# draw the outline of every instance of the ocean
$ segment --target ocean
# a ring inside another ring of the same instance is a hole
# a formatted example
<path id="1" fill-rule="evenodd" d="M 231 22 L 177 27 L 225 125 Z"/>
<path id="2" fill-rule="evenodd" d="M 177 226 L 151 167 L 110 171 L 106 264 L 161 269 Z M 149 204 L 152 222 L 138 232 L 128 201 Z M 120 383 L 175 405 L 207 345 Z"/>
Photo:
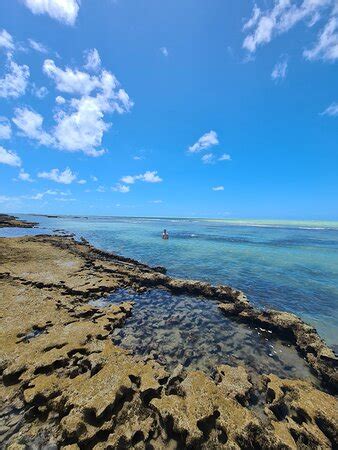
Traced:
<path id="1" fill-rule="evenodd" d="M 23 219 L 39 222 L 39 229 L 0 229 L 0 236 L 16 236 L 26 234 L 47 233 L 63 230 L 88 239 L 90 243 L 99 248 L 137 259 L 148 264 L 165 266 L 171 276 L 203 280 L 215 284 L 227 284 L 242 290 L 255 305 L 264 308 L 269 307 L 292 312 L 316 327 L 319 333 L 329 345 L 337 349 L 338 303 L 338 222 L 233 220 L 166 218 L 67 216 L 50 218 L 42 216 L 18 215 Z M 161 234 L 165 227 L 170 235 L 170 240 L 161 240 Z"/>

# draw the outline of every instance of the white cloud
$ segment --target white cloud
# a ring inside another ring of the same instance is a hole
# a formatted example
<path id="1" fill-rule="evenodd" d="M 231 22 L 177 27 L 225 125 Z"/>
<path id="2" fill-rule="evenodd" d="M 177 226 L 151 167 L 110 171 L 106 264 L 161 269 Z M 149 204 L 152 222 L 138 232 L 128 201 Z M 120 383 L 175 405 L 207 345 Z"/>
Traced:
<path id="1" fill-rule="evenodd" d="M 132 159 L 136 160 L 140 160 L 145 159 L 141 156 L 136 155 L 132 157 L 134 158 Z"/>
<path id="2" fill-rule="evenodd" d="M 0 48 L 2 47 L 10 51 L 14 50 L 14 44 L 12 36 L 5 30 L 3 29 L 0 33 Z"/>
<path id="3" fill-rule="evenodd" d="M 25 93 L 28 81 L 30 74 L 28 65 L 20 65 L 15 62 L 10 55 L 8 55 L 7 68 L 8 70 L 4 77 L 0 79 L 0 97 L 6 98 L 10 97 L 17 98 Z"/>
<path id="4" fill-rule="evenodd" d="M 119 183 L 115 185 L 112 189 L 114 191 L 122 193 L 128 193 L 130 191 L 130 187 L 126 185 L 120 184 Z"/>
<path id="5" fill-rule="evenodd" d="M 149 203 L 158 204 L 160 204 L 164 202 L 161 200 L 152 200 L 154 201 L 150 201 Z"/>
<path id="6" fill-rule="evenodd" d="M 271 74 L 271 78 L 276 81 L 280 79 L 284 79 L 286 76 L 288 64 L 287 60 L 283 60 L 276 63 Z"/>
<path id="7" fill-rule="evenodd" d="M 218 144 L 219 144 L 218 137 L 216 132 L 211 130 L 210 132 L 206 133 L 201 137 L 200 137 L 196 143 L 189 147 L 189 152 L 194 153 L 199 152 L 202 150 L 209 148 Z"/>
<path id="8" fill-rule="evenodd" d="M 55 81 L 57 89 L 64 92 L 81 95 L 81 98 L 72 98 L 66 110 L 58 110 L 54 117 L 56 124 L 53 133 L 57 147 L 63 150 L 72 151 L 81 151 L 91 156 L 100 156 L 106 152 L 100 148 L 104 134 L 109 128 L 111 124 L 104 121 L 104 114 L 116 112 L 120 114 L 130 111 L 133 104 L 125 90 L 119 88 L 119 84 L 115 76 L 106 70 L 102 70 L 100 76 L 92 76 L 85 72 L 68 68 L 64 70 L 58 68 L 52 60 L 45 60 L 44 65 L 44 71 Z M 56 101 L 60 104 L 65 103 L 60 98 Z"/>
<path id="9" fill-rule="evenodd" d="M 76 179 L 76 175 L 71 171 L 69 167 L 68 167 L 62 172 L 58 169 L 53 169 L 49 172 L 42 172 L 38 173 L 38 177 L 41 178 L 48 179 L 55 182 L 65 184 L 70 184 Z"/>
<path id="10" fill-rule="evenodd" d="M 84 67 L 89 70 L 91 70 L 95 71 L 99 69 L 101 65 L 101 59 L 99 54 L 96 48 L 88 50 L 85 53 L 86 62 Z"/>
<path id="11" fill-rule="evenodd" d="M 218 159 L 220 161 L 227 161 L 231 160 L 231 156 L 228 154 L 225 153 L 221 155 Z"/>
<path id="12" fill-rule="evenodd" d="M 224 191 L 224 186 L 216 186 L 211 189 L 214 191 Z"/>
<path id="13" fill-rule="evenodd" d="M 97 182 L 98 180 L 99 179 L 95 176 L 91 175 L 90 177 L 92 181 Z"/>
<path id="14" fill-rule="evenodd" d="M 157 171 L 148 171 L 141 175 L 140 175 L 138 179 L 145 182 L 156 183 L 164 181 L 157 175 Z"/>
<path id="15" fill-rule="evenodd" d="M 28 39 L 29 44 L 32 49 L 41 53 L 48 53 L 48 51 L 46 47 L 43 44 L 32 39 Z"/>
<path id="16" fill-rule="evenodd" d="M 27 198 L 31 200 L 42 200 L 44 196 L 44 193 L 38 193 L 32 196 L 26 197 Z"/>
<path id="17" fill-rule="evenodd" d="M 33 180 L 30 175 L 30 174 L 24 171 L 24 169 L 21 169 L 19 173 L 18 178 L 23 181 L 33 182 Z"/>
<path id="18" fill-rule="evenodd" d="M 324 28 L 319 35 L 318 40 L 315 46 L 311 49 L 303 52 L 304 57 L 309 60 L 321 59 L 327 61 L 334 61 L 338 59 L 338 17 L 332 17 L 328 22 Z"/>
<path id="19" fill-rule="evenodd" d="M 74 24 L 79 10 L 80 2 L 79 0 L 23 0 L 25 5 L 30 9 L 33 14 L 48 14 L 52 18 L 64 23 L 68 25 L 72 25 Z"/>
<path id="20" fill-rule="evenodd" d="M 212 153 L 208 153 L 206 154 L 201 157 L 202 162 L 205 164 L 212 164 L 214 161 L 214 154 Z"/>
<path id="21" fill-rule="evenodd" d="M 78 184 L 83 185 L 87 183 L 88 182 L 84 179 L 80 179 L 79 181 L 78 179 Z"/>
<path id="22" fill-rule="evenodd" d="M 25 107 L 21 108 L 15 108 L 15 117 L 12 119 L 16 126 L 21 130 L 22 134 L 32 139 L 37 140 L 40 144 L 45 145 L 50 145 L 54 143 L 53 137 L 44 131 L 42 127 L 43 125 L 43 117 L 39 114 Z"/>
<path id="23" fill-rule="evenodd" d="M 304 0 L 298 5 L 294 2 L 290 0 L 276 0 L 272 8 L 262 12 L 255 4 L 251 18 L 244 24 L 243 30 L 248 33 L 243 42 L 243 48 L 252 53 L 256 52 L 257 47 L 268 43 L 276 36 L 288 31 L 299 22 L 306 21 L 308 26 L 313 26 L 321 17 L 324 10 L 332 5 L 332 0 Z"/>
<path id="24" fill-rule="evenodd" d="M 336 116 L 338 116 L 338 103 L 336 102 L 334 102 L 321 113 L 321 115 Z"/>
<path id="25" fill-rule="evenodd" d="M 166 57 L 169 55 L 168 49 L 165 47 L 161 47 L 160 50 L 162 54 Z"/>
<path id="26" fill-rule="evenodd" d="M 71 194 L 68 192 L 63 192 L 61 191 L 48 189 L 48 190 L 43 192 L 39 192 L 36 194 L 29 196 L 22 196 L 22 198 L 26 198 L 30 200 L 43 200 L 43 198 L 47 195 L 51 195 L 56 199 L 54 200 L 63 201 L 71 201 L 75 199 L 66 198 Z M 59 195 L 62 197 L 55 197 Z"/>
<path id="27" fill-rule="evenodd" d="M 0 163 L 9 165 L 14 167 L 18 167 L 21 166 L 21 160 L 19 156 L 15 153 L 9 150 L 6 150 L 4 147 L 0 146 Z"/>
<path id="28" fill-rule="evenodd" d="M 55 116 L 57 124 L 54 130 L 54 135 L 57 141 L 57 146 L 61 149 L 73 152 L 81 150 L 88 155 L 93 156 L 100 156 L 105 153 L 105 150 L 96 150 L 101 144 L 104 132 L 108 130 L 111 125 L 103 120 L 103 113 L 94 97 L 83 97 L 79 100 L 73 98 L 71 105 L 73 111 L 67 114 L 64 110 Z"/>
<path id="29" fill-rule="evenodd" d="M 106 190 L 104 186 L 99 186 L 96 190 L 97 192 L 104 193 Z"/>
<path id="30" fill-rule="evenodd" d="M 157 175 L 157 171 L 147 171 L 143 174 L 133 176 L 129 175 L 128 175 L 121 178 L 121 182 L 128 184 L 133 184 L 137 181 L 141 181 L 145 182 L 154 183 L 162 182 L 163 180 Z"/>
<path id="31" fill-rule="evenodd" d="M 42 99 L 47 96 L 49 92 L 47 88 L 43 86 L 39 88 L 33 82 L 32 89 L 32 94 L 36 96 L 37 98 Z"/>
<path id="32" fill-rule="evenodd" d="M 86 72 L 78 70 L 74 70 L 68 67 L 64 70 L 56 66 L 55 62 L 50 59 L 46 59 L 43 64 L 43 70 L 45 74 L 55 81 L 56 87 L 59 91 L 64 92 L 71 94 L 88 95 L 96 88 L 100 87 L 100 81 L 96 76 L 92 76 Z"/>
<path id="33" fill-rule="evenodd" d="M 243 31 L 250 29 L 256 25 L 261 14 L 261 12 L 260 7 L 259 9 L 255 3 L 253 10 L 251 18 L 245 23 L 243 27 Z"/>
<path id="34" fill-rule="evenodd" d="M 60 105 L 64 104 L 66 102 L 65 98 L 61 96 L 57 96 L 55 99 L 56 103 Z"/>
<path id="35" fill-rule="evenodd" d="M 8 119 L 4 117 L 0 117 L 0 139 L 10 139 L 12 134 L 12 131 L 10 123 Z"/>

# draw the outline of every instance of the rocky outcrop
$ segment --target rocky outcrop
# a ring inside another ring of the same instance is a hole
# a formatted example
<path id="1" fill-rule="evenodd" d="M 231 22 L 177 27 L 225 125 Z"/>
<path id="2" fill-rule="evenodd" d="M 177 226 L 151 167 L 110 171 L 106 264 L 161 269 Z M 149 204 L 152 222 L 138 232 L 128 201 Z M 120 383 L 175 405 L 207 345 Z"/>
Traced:
<path id="1" fill-rule="evenodd" d="M 338 377 L 337 370 L 338 360 L 335 354 L 324 342 L 319 336 L 315 328 L 305 323 L 299 318 L 295 314 L 273 310 L 268 310 L 262 311 L 253 307 L 248 303 L 246 304 L 230 303 L 220 304 L 219 307 L 225 314 L 248 324 L 260 327 L 278 334 L 296 346 L 299 351 L 306 359 L 312 368 L 328 387 L 336 393 L 338 389 Z"/>
<path id="2" fill-rule="evenodd" d="M 157 269 L 153 269 L 143 264 L 94 249 L 87 242 L 59 236 L 38 236 L 0 240 L 0 448 L 14 449 L 47 448 L 87 449 L 167 449 L 183 448 L 198 449 L 259 449 L 332 448 L 336 445 L 335 398 L 304 381 L 281 379 L 273 375 L 252 377 L 244 367 L 221 366 L 216 368 L 213 378 L 201 372 L 184 371 L 180 365 L 171 374 L 150 358 L 141 359 L 114 345 L 111 338 L 116 328 L 120 328 L 134 309 L 131 301 L 99 308 L 87 302 L 122 287 L 140 292 L 154 286 L 179 292 L 205 296 L 220 301 L 222 306 L 237 308 L 236 317 L 253 310 L 243 294 L 226 286 L 215 287 L 206 283 L 172 279 Z M 291 318 L 261 312 L 260 323 L 273 331 L 289 330 Z M 308 345 L 320 351 L 316 343 L 299 339 L 298 347 Z M 297 318 L 292 321 L 292 329 L 306 325 Z M 290 334 L 290 339 L 295 341 L 295 334 Z"/>
<path id="3" fill-rule="evenodd" d="M 7 227 L 11 227 L 30 228 L 34 227 L 38 224 L 34 222 L 23 221 L 16 218 L 16 217 L 4 214 L 0 214 L 0 228 Z"/>

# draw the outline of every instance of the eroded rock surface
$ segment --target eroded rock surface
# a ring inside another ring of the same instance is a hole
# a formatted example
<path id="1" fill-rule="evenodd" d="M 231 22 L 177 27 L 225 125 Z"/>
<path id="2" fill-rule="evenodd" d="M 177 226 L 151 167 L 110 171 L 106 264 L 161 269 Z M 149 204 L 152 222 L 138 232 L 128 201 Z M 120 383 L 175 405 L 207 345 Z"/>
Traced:
<path id="1" fill-rule="evenodd" d="M 143 360 L 114 345 L 110 340 L 115 328 L 121 327 L 134 308 L 131 301 L 103 308 L 93 306 L 87 302 L 122 287 L 142 291 L 154 286 L 180 292 L 207 296 L 236 307 L 240 311 L 251 311 L 249 303 L 242 293 L 226 286 L 213 287 L 206 283 L 173 279 L 165 275 L 163 268 L 153 269 L 138 262 L 94 249 L 86 241 L 76 242 L 71 238 L 46 236 L 0 239 L 0 375 L 0 447 L 11 449 L 43 448 L 92 449 L 120 448 L 153 449 L 199 448 L 204 449 L 251 449 L 333 448 L 336 442 L 336 421 L 337 404 L 334 397 L 315 388 L 309 382 L 284 380 L 272 375 L 251 379 L 244 367 L 219 366 L 213 379 L 201 372 L 186 372 L 180 366 L 171 374 L 150 358 Z M 320 351 L 324 365 L 333 358 L 325 345 L 308 342 L 300 343 L 296 344 L 311 346 L 316 362 Z M 262 403 L 263 418 L 255 413 L 255 402 L 258 397 Z M 288 321 L 274 318 L 273 326 L 288 327 Z M 302 322 L 294 321 L 293 328 L 305 326 Z M 315 332 L 309 326 L 309 337 Z"/>

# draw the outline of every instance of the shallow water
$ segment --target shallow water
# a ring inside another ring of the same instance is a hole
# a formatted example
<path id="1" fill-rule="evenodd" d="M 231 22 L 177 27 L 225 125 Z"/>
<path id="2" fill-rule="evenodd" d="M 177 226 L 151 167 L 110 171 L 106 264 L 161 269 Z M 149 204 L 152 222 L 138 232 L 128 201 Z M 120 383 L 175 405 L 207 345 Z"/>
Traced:
<path id="1" fill-rule="evenodd" d="M 295 313 L 316 327 L 331 347 L 337 345 L 338 312 L 338 222 L 234 221 L 162 218 L 90 217 L 65 217 L 53 218 L 20 215 L 20 217 L 39 222 L 43 230 L 13 229 L 0 229 L 0 235 L 8 235 L 47 232 L 57 229 L 62 229 L 84 237 L 97 247 L 137 259 L 152 265 L 161 265 L 167 267 L 169 275 L 203 280 L 213 283 L 228 284 L 244 291 L 252 302 L 261 307 L 271 307 Z M 164 242 L 160 237 L 163 228 L 167 228 L 170 234 L 170 239 Z"/>
<path id="2" fill-rule="evenodd" d="M 317 384 L 317 381 L 311 373 L 307 364 L 294 348 L 287 343 L 273 337 L 271 333 L 262 329 L 249 327 L 226 318 L 217 307 L 217 302 L 201 298 L 182 295 L 178 296 L 163 290 L 156 289 L 141 294 L 120 290 L 104 298 L 91 303 L 97 306 L 103 307 L 112 303 L 119 303 L 123 301 L 135 301 L 131 317 L 127 319 L 123 328 L 114 330 L 113 341 L 117 344 L 139 355 L 152 357 L 171 371 L 180 363 L 185 367 L 194 370 L 202 370 L 208 374 L 212 374 L 216 366 L 222 364 L 236 365 L 245 363 L 252 371 L 265 374 L 274 373 L 282 377 L 308 379 Z"/>

